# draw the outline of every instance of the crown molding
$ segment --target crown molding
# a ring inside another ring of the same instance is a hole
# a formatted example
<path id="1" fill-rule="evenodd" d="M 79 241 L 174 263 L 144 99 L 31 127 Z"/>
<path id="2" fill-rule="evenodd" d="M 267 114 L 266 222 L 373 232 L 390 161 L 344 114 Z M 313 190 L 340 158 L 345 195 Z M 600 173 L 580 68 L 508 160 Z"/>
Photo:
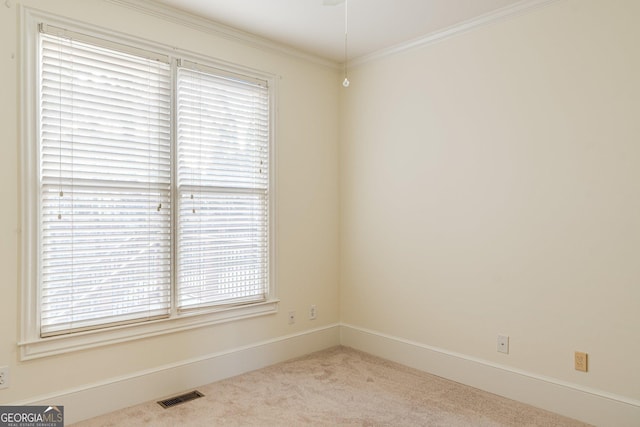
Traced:
<path id="1" fill-rule="evenodd" d="M 349 61 L 350 67 L 353 67 L 426 46 L 492 23 L 526 13 L 534 9 L 549 5 L 561 0 L 522 0 L 516 3 L 459 23 L 453 25 L 442 30 L 439 30 L 421 37 L 386 48 L 354 59 Z"/>
<path id="2" fill-rule="evenodd" d="M 158 18 L 175 23 L 229 40 L 241 43 L 251 47 L 270 51 L 304 60 L 334 69 L 341 69 L 342 65 L 334 61 L 279 43 L 264 38 L 172 7 L 149 0 L 102 0 L 107 2 Z M 562 0 L 522 0 L 516 3 L 434 32 L 372 53 L 349 60 L 349 66 L 354 67 L 401 53 L 426 46 L 495 22 L 526 13 L 534 9 L 550 5 Z"/>
<path id="3" fill-rule="evenodd" d="M 214 21 L 209 19 L 149 0 L 103 0 L 103 1 L 134 10 L 138 12 L 178 24 L 228 40 L 241 43 L 248 46 L 289 56 L 307 61 L 331 68 L 339 69 L 339 63 L 311 54 L 284 44 L 278 43 L 264 38 Z"/>

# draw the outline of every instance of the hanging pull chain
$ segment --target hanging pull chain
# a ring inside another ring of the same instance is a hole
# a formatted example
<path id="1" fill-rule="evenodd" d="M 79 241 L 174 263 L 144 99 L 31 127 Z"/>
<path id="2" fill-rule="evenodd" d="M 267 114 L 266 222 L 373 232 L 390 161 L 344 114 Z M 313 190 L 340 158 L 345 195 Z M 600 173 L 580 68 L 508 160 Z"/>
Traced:
<path id="1" fill-rule="evenodd" d="M 345 21 L 344 28 L 345 26 L 344 45 L 344 75 L 345 77 L 343 83 L 342 83 L 345 88 L 349 87 L 350 83 L 347 72 L 348 66 L 348 0 L 345 0 Z"/>

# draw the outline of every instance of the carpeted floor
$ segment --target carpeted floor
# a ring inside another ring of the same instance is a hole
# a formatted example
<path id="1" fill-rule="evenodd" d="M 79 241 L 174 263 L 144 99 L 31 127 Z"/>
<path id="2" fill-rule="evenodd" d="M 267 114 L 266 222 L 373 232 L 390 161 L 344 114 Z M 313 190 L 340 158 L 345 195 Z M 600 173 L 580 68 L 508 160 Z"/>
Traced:
<path id="1" fill-rule="evenodd" d="M 431 375 L 345 347 L 337 347 L 197 388 L 206 396 L 165 410 L 153 401 L 75 424 L 76 427 L 115 426 L 334 426 L 584 426 L 585 424 L 539 409 Z"/>

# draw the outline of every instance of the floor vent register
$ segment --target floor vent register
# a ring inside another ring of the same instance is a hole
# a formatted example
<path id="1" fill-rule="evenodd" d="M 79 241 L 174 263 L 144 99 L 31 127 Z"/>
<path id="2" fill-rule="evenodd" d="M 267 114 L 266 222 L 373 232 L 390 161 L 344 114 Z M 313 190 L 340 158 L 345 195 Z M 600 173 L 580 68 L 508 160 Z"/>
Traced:
<path id="1" fill-rule="evenodd" d="M 189 401 L 205 396 L 197 390 L 191 392 L 156 402 L 164 408 L 169 408 Z"/>

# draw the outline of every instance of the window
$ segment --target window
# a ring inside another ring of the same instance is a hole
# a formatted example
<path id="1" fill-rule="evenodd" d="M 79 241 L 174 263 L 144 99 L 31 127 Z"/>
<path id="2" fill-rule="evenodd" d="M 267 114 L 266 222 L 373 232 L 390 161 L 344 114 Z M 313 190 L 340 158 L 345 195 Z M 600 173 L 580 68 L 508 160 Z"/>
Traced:
<path id="1" fill-rule="evenodd" d="M 40 38 L 40 136 L 39 140 L 40 224 L 40 335 L 47 336 L 111 324 L 168 316 L 170 310 L 171 276 L 171 192 L 170 67 L 166 62 L 105 48 L 73 39 L 68 34 L 56 35 L 41 33 Z"/>
<path id="2" fill-rule="evenodd" d="M 23 327 L 23 358 L 65 351 L 65 345 L 41 344 L 49 337 L 97 336 L 94 340 L 82 338 L 81 346 L 151 334 L 275 311 L 272 269 L 271 125 L 273 96 L 269 77 L 199 58 L 183 57 L 159 46 L 156 50 L 39 22 L 28 52 L 36 59 L 28 69 L 36 89 L 24 95 L 34 104 L 24 113 L 28 116 L 24 151 L 26 191 L 26 262 L 23 294 L 28 304 Z M 127 334 L 125 326 L 144 328 Z"/>
<path id="3" fill-rule="evenodd" d="M 264 82 L 239 80 L 233 76 L 220 74 L 183 61 L 178 69 L 177 111 L 178 145 L 177 165 L 178 197 L 180 204 L 178 211 L 178 307 L 184 310 L 226 302 L 259 300 L 264 298 L 268 279 L 268 171 L 268 98 Z"/>

